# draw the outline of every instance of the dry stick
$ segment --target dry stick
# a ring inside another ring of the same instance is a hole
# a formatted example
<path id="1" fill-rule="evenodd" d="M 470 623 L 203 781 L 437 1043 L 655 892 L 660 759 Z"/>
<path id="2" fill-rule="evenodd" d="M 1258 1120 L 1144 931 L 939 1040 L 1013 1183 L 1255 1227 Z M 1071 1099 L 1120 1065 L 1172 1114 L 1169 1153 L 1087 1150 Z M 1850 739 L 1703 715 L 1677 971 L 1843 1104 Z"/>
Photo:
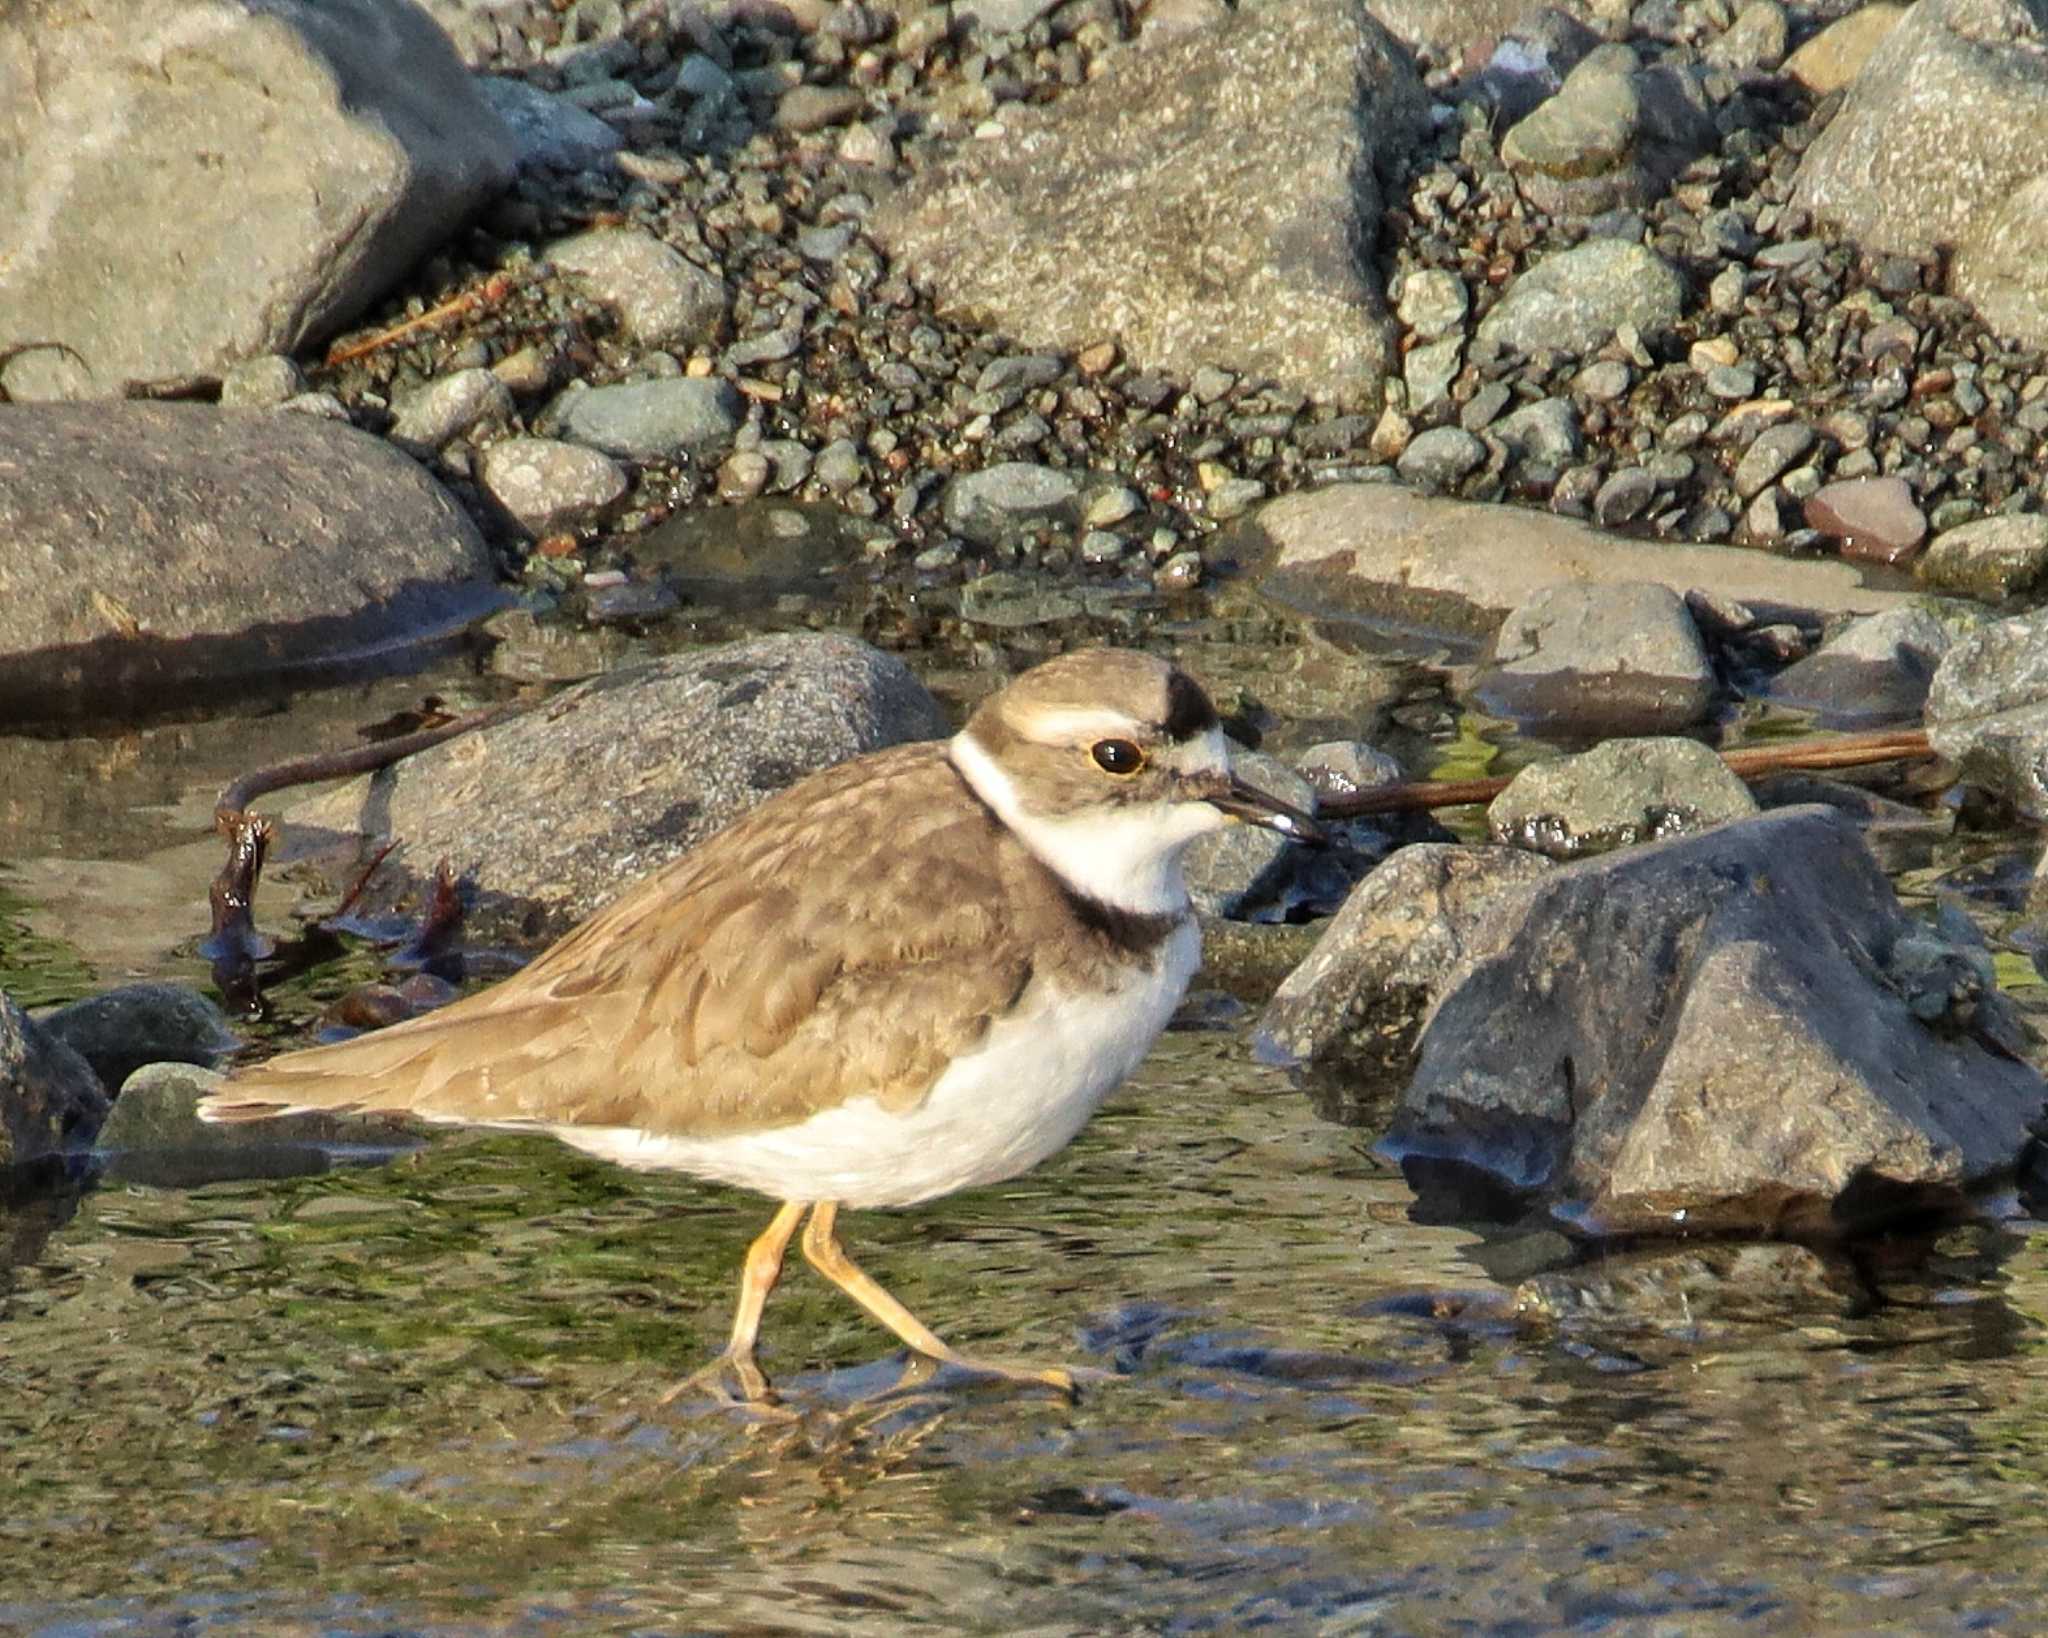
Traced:
<path id="1" fill-rule="evenodd" d="M 346 345 L 336 343 L 327 356 L 326 365 L 333 366 L 353 361 L 404 340 L 422 330 L 431 328 L 442 322 L 503 301 L 515 285 L 510 274 L 498 273 L 490 276 L 477 288 L 463 293 L 413 318 Z"/>
<path id="2" fill-rule="evenodd" d="M 1722 752 L 1723 762 L 1739 777 L 1749 781 L 1784 771 L 1840 769 L 1894 761 L 1927 759 L 1935 754 L 1924 729 L 1892 729 L 1811 741 L 1796 745 L 1761 747 Z M 1384 813 L 1427 811 L 1435 808 L 1492 802 L 1511 782 L 1508 775 L 1467 780 L 1406 782 L 1319 799 L 1316 811 L 1321 818 L 1345 818 Z"/>

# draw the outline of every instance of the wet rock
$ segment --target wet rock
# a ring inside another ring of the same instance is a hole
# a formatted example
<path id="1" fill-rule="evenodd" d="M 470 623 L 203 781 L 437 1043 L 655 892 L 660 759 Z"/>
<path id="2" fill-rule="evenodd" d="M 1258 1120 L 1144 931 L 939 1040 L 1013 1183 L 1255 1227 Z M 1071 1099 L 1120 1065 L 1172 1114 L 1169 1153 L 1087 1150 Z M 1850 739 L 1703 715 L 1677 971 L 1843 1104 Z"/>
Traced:
<path id="1" fill-rule="evenodd" d="M 1294 897 L 1299 855 L 1308 851 L 1261 827 L 1236 825 L 1195 839 L 1184 860 L 1191 899 L 1198 911 L 1210 917 L 1237 920 L 1286 920 Z M 1316 792 L 1311 783 L 1278 760 L 1240 747 L 1233 753 L 1233 763 L 1250 784 L 1307 811 L 1315 810 Z"/>
<path id="2" fill-rule="evenodd" d="M 942 735 L 948 727 L 936 703 L 900 661 L 845 637 L 801 635 L 756 638 L 644 665 L 621 668 L 553 697 L 536 711 L 462 737 L 287 810 L 284 846 L 288 854 L 361 837 L 360 856 L 366 860 L 388 838 L 400 845 L 373 878 L 365 908 L 410 907 L 441 858 L 475 887 L 469 931 L 482 940 L 553 936 L 613 897 L 629 883 L 677 857 L 768 795 L 814 770 L 881 746 Z M 319 873 L 342 886 L 359 867 L 357 845 L 344 846 L 337 862 L 323 850 Z"/>
<path id="3" fill-rule="evenodd" d="M 1794 809 L 1563 869 L 1494 900 L 1469 936 L 1467 953 L 1425 1026 L 1418 1065 L 1381 1149 L 1400 1163 L 1432 1215 L 1454 1209 L 1479 1186 L 1595 1233 L 1757 1230 L 1822 1238 L 1925 1213 L 1962 1212 L 1978 1192 L 2008 1182 L 2045 1088 L 2035 1069 L 1985 1044 L 1968 1017 L 1922 1021 L 1901 986 L 1900 945 L 1933 934 L 1904 913 L 1849 822 L 1825 810 Z"/>
<path id="4" fill-rule="evenodd" d="M 1403 769 L 1394 757 L 1362 741 L 1326 741 L 1310 747 L 1297 758 L 1296 768 L 1318 797 L 1348 795 L 1402 781 Z"/>
<path id="5" fill-rule="evenodd" d="M 1798 169 L 1792 203 L 1816 220 L 1834 225 L 1866 251 L 1920 257 L 1969 242 L 1981 214 L 2048 171 L 2048 29 L 2029 0 L 1936 0 L 1914 7 L 1885 34 L 1848 90 L 1841 108 L 1808 149 Z"/>
<path id="6" fill-rule="evenodd" d="M 1522 354 L 1546 348 L 1577 355 L 1589 354 L 1606 343 L 1621 326 L 1631 325 L 1647 335 L 1675 324 L 1683 309 L 1684 285 L 1676 271 L 1659 256 L 1639 245 L 1600 238 L 1548 256 L 1517 278 L 1477 327 L 1479 340 Z"/>
<path id="7" fill-rule="evenodd" d="M 1936 752 L 1957 762 L 1963 777 L 1993 792 L 2035 823 L 2048 822 L 2048 611 L 1988 623 L 1954 643 L 1939 664 L 1926 702 L 1926 722 Z"/>
<path id="8" fill-rule="evenodd" d="M 220 1072 L 182 1062 L 163 1062 L 138 1067 L 121 1086 L 113 1112 L 99 1132 L 97 1143 L 105 1181 L 163 1188 L 191 1188 L 218 1181 L 291 1177 L 322 1174 L 339 1162 L 383 1160 L 420 1142 L 416 1130 L 393 1118 L 307 1113 L 237 1124 L 211 1124 L 198 1119 L 196 1102 L 226 1079 Z"/>
<path id="9" fill-rule="evenodd" d="M 1282 496 L 1260 507 L 1247 521 L 1244 556 L 1257 563 L 1261 586 L 1286 601 L 1401 617 L 1491 636 L 1495 612 L 1530 601 L 1549 586 L 1656 582 L 1679 592 L 1705 587 L 1764 611 L 1868 611 L 1906 605 L 1909 595 L 1868 589 L 1847 565 L 1771 557 L 1730 547 L 1637 541 L 1604 533 L 1577 521 L 1514 507 L 1425 498 L 1394 484 L 1338 484 Z"/>
<path id="10" fill-rule="evenodd" d="M 1917 551 L 1926 535 L 1926 519 L 1904 479 L 1890 476 L 1847 480 L 1824 485 L 1802 503 L 1807 524 L 1839 542 L 1843 556 L 1884 563 L 1900 563 Z"/>
<path id="11" fill-rule="evenodd" d="M 1205 362 L 1272 377 L 1323 398 L 1374 403 L 1393 358 L 1390 320 L 1364 247 L 1378 238 L 1382 177 L 1399 166 L 1424 127 L 1426 99 L 1407 54 L 1356 0 L 1282 0 L 1102 63 L 1102 72 L 1046 109 L 1004 108 L 1004 141 L 977 144 L 926 172 L 876 213 L 871 228 L 893 257 L 934 288 L 947 309 L 976 311 L 1028 345 L 1073 350 L 1114 332 L 1138 364 L 1188 374 Z M 1188 255 L 1189 223 L 1200 222 L 1201 256 Z"/>
<path id="12" fill-rule="evenodd" d="M 599 228 L 550 244 L 545 253 L 548 261 L 617 313 L 625 335 L 643 347 L 658 348 L 693 345 L 709 339 L 723 317 L 726 298 L 724 281 L 717 273 L 698 267 L 651 233 L 638 228 Z"/>
<path id="13" fill-rule="evenodd" d="M 1765 693 L 1777 703 L 1814 712 L 1821 725 L 1846 730 L 1917 720 L 1925 703 L 1936 668 L 1954 640 L 1950 626 L 1926 608 L 1905 608 L 1856 619 L 1828 639 L 1817 651 L 1793 663 L 1770 680 Z"/>
<path id="14" fill-rule="evenodd" d="M 1958 526 L 1937 536 L 1914 566 L 1917 579 L 1935 590 L 1997 603 L 2038 588 L 2048 570 L 2048 518 L 2036 513 L 1987 518 Z"/>
<path id="15" fill-rule="evenodd" d="M 197 405 L 20 406 L 0 414 L 0 712 L 20 722 L 160 708 L 246 687 L 259 678 L 305 676 L 444 636 L 502 603 L 487 547 L 460 508 L 414 461 L 367 435 L 313 418 Z"/>
<path id="16" fill-rule="evenodd" d="M 528 82 L 508 76 L 480 75 L 473 80 L 476 89 L 499 117 L 511 137 L 518 167 L 521 171 L 542 168 L 574 172 L 593 169 L 624 146 L 624 140 L 613 127 L 570 100 Z"/>
<path id="17" fill-rule="evenodd" d="M 1758 809 L 1746 786 L 1711 749 L 1695 741 L 1675 738 L 1612 739 L 1585 753 L 1529 765 L 1521 770 L 1487 809 L 1488 830 L 1495 840 L 1559 858 L 1569 858 L 1696 831 L 1727 820 L 1754 815 Z"/>
<path id="18" fill-rule="evenodd" d="M 495 442 L 483 455 L 478 473 L 484 490 L 526 533 L 537 537 L 598 520 L 627 493 L 627 474 L 603 452 L 559 440 L 515 436 Z"/>
<path id="19" fill-rule="evenodd" d="M 1735 1241 L 1602 1254 L 1590 1262 L 1533 1276 L 1514 1288 L 1514 1308 L 1522 1319 L 1565 1325 L 1581 1323 L 1682 1332 L 1688 1341 L 1698 1343 L 1703 1328 L 1739 1323 L 1764 1324 L 1781 1333 L 1791 1315 L 1847 1317 L 1873 1300 L 1852 1259 L 1793 1244 Z"/>
<path id="20" fill-rule="evenodd" d="M 1051 522 L 1070 528 L 1079 523 L 1081 487 L 1074 475 L 1061 470 L 1024 462 L 1005 462 L 975 472 L 963 473 L 949 482 L 942 500 L 942 518 L 948 529 L 978 544 L 995 545 L 1035 523 Z"/>
<path id="21" fill-rule="evenodd" d="M 707 581 L 757 594 L 812 589 L 861 560 L 871 547 L 890 538 L 885 526 L 855 517 L 830 504 L 771 499 L 724 508 L 683 510 L 634 540 L 632 551 L 636 566 L 662 568 L 684 583 L 694 595 L 702 595 Z"/>
<path id="22" fill-rule="evenodd" d="M 1323 1112 L 1339 1119 L 1345 1097 L 1382 1093 L 1406 1080 L 1423 1019 L 1438 997 L 1443 981 L 1464 955 L 1466 939 L 1486 901 L 1504 888 L 1532 883 L 1555 868 L 1549 861 L 1516 849 L 1424 843 L 1397 850 L 1358 885 L 1337 915 L 1324 926 L 1312 952 L 1282 983 L 1260 1019 L 1255 1048 L 1261 1060 L 1307 1071 Z"/>
<path id="23" fill-rule="evenodd" d="M 449 442 L 487 424 L 505 422 L 515 411 L 511 391 L 487 368 L 461 369 L 436 378 L 397 402 L 389 441 L 421 459 L 432 455 Z"/>
<path id="24" fill-rule="evenodd" d="M 740 396 L 729 383 L 709 378 L 671 378 L 570 391 L 559 397 L 542 418 L 536 429 L 626 459 L 657 460 L 684 454 L 707 461 L 727 447 L 744 417 Z"/>
<path id="25" fill-rule="evenodd" d="M 89 1144 L 108 1111 L 108 1098 L 92 1068 L 76 1051 L 32 1022 L 5 992 L 0 992 L 0 1171 L 29 1166 Z"/>
<path id="26" fill-rule="evenodd" d="M 173 1062 L 211 1067 L 241 1044 L 220 1008 L 208 998 L 179 984 L 148 982 L 122 986 L 43 1013 L 35 1021 L 47 1035 L 66 1044 L 90 1065 L 106 1090 L 114 1092 L 144 1063 Z"/>
<path id="27" fill-rule="evenodd" d="M 1832 94 L 1853 82 L 1879 44 L 1905 14 L 1907 7 L 1884 0 L 1871 0 L 1847 15 L 1832 22 L 1793 52 L 1783 63 L 1784 73 L 1818 98 Z"/>
<path id="28" fill-rule="evenodd" d="M 1546 589 L 1508 614 L 1495 638 L 1490 659 L 1474 676 L 1471 693 L 1485 711 L 1518 720 L 1540 732 L 1564 731 L 1588 735 L 1649 734 L 1674 731 L 1702 720 L 1716 692 L 1713 671 L 1697 628 L 1683 598 L 1667 586 L 1637 583 L 1599 586 L 1565 585 Z"/>
<path id="29" fill-rule="evenodd" d="M 1054 624 L 1078 618 L 1084 611 L 1083 600 L 1044 577 L 1011 571 L 997 571 L 969 580 L 961 586 L 960 617 L 974 625 L 1011 630 Z"/>
<path id="30" fill-rule="evenodd" d="M 26 351 L 0 368 L 0 382 L 14 400 L 120 396 L 124 380 L 180 377 L 260 353 L 293 353 L 351 321 L 512 178 L 513 141 L 434 26 L 416 8 L 383 0 L 290 0 L 255 11 L 198 0 L 133 0 L 111 9 L 90 0 L 53 0 L 0 19 L 0 107 L 9 110 L 15 158 L 0 189 L 0 217 L 12 225 L 10 254 L 0 261 L 0 336 L 64 343 L 76 352 Z"/>

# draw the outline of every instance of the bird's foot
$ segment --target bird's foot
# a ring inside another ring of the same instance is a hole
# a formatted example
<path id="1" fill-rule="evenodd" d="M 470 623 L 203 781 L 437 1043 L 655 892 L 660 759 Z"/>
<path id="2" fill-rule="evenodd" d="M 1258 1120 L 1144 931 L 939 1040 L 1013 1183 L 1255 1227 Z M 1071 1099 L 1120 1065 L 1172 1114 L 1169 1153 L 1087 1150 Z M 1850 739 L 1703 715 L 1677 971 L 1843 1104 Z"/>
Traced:
<path id="1" fill-rule="evenodd" d="M 658 1406 L 665 1407 L 687 1394 L 701 1393 L 723 1405 L 767 1411 L 779 1405 L 774 1392 L 750 1351 L 743 1352 L 727 1347 L 705 1365 L 664 1392 L 657 1401 Z"/>
<path id="2" fill-rule="evenodd" d="M 1116 1373 L 1092 1366 L 1038 1366 L 1017 1362 L 981 1359 L 948 1351 L 941 1355 L 923 1355 L 942 1365 L 974 1375 L 1022 1385 L 1047 1387 L 1064 1396 L 1070 1403 L 1079 1401 L 1081 1387 L 1111 1380 Z"/>

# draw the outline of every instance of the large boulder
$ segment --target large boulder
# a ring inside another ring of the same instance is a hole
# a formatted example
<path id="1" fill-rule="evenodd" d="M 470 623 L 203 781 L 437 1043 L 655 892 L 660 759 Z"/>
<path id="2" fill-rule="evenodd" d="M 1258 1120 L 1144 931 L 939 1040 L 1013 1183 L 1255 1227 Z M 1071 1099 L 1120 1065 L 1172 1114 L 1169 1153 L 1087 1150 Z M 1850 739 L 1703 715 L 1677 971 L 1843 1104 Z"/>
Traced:
<path id="1" fill-rule="evenodd" d="M 1107 62 L 1101 75 L 1044 110 L 1005 106 L 1003 139 L 970 143 L 875 214 L 873 232 L 953 310 L 974 311 L 1026 345 L 1072 349 L 1114 335 L 1141 366 L 1186 374 L 1207 362 L 1272 377 L 1324 398 L 1375 403 L 1393 356 L 1390 326 L 1369 251 L 1379 232 L 1384 184 L 1423 131 L 1427 101 L 1409 55 L 1357 0 L 1278 0 Z"/>
<path id="2" fill-rule="evenodd" d="M 0 371 L 12 399 L 118 397 L 126 380 L 182 377 L 263 353 L 291 353 L 348 323 L 511 179 L 517 155 L 512 136 L 466 75 L 443 33 L 409 0 L 34 0 L 0 10 L 0 211 L 9 228 L 0 267 L 0 338 L 63 344 L 19 352 Z"/>
<path id="3" fill-rule="evenodd" d="M 834 634 L 759 637 L 609 673 L 561 693 L 528 714 L 455 739 L 288 809 L 280 860 L 302 855 L 336 886 L 353 881 L 361 860 L 395 841 L 362 902 L 368 909 L 411 908 L 442 858 L 474 886 L 471 933 L 525 941 L 557 934 L 773 793 L 820 768 L 887 745 L 943 735 L 949 728 L 937 703 L 898 659 Z"/>
<path id="4" fill-rule="evenodd" d="M 1561 869 L 1490 901 L 1423 1033 L 1419 1062 L 1383 1144 L 1433 1210 L 1532 1206 L 1589 1232 L 1649 1233 L 1720 1229 L 1818 1235 L 1849 1232 L 1906 1215 L 1964 1210 L 1979 1192 L 2009 1182 L 2048 1083 L 2017 1055 L 2021 1033 L 1980 942 L 1908 917 L 1847 818 L 1827 808 L 1795 808 Z"/>
<path id="5" fill-rule="evenodd" d="M 386 660 L 409 644 L 448 634 L 504 601 L 485 542 L 455 501 L 415 462 L 367 434 L 311 416 L 177 404 L 0 407 L 0 713 L 20 722 L 176 706 L 190 696 L 245 690 L 251 682 Z"/>

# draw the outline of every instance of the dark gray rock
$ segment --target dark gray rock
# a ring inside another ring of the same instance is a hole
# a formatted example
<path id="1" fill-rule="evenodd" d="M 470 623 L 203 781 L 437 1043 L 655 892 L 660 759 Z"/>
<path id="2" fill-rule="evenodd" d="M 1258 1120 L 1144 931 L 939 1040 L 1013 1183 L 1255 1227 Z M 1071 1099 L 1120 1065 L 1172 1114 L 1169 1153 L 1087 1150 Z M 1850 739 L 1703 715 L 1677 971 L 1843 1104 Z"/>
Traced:
<path id="1" fill-rule="evenodd" d="M 1533 725 L 1590 736 L 1669 733 L 1703 720 L 1715 694 L 1714 673 L 1698 630 L 1682 596 L 1665 585 L 1636 583 L 1600 586 L 1566 585 L 1548 588 L 1509 613 L 1495 637 L 1491 658 L 1473 677 L 1472 695 L 1487 711 Z"/>
<path id="2" fill-rule="evenodd" d="M 1764 692 L 1775 702 L 1813 712 L 1822 725 L 1846 729 L 1912 721 L 1920 715 L 1938 664 L 1954 640 L 1949 625 L 1925 608 L 1907 608 L 1859 618 L 1829 638 L 1816 652 L 1793 663 L 1771 679 Z"/>
<path id="3" fill-rule="evenodd" d="M 725 450 L 744 417 L 739 393 L 728 383 L 710 378 L 668 378 L 572 390 L 559 397 L 541 417 L 537 429 L 618 457 L 642 460 L 671 459 L 686 455 L 705 462 Z"/>
<path id="4" fill-rule="evenodd" d="M 330 882 L 343 885 L 386 838 L 400 845 L 375 876 L 366 902 L 373 909 L 414 902 L 421 884 L 444 857 L 476 887 L 472 931 L 528 941 L 558 933 L 768 796 L 820 768 L 886 745 L 943 735 L 949 728 L 935 701 L 898 660 L 851 639 L 823 634 L 757 638 L 608 673 L 564 692 L 524 716 L 457 739 L 287 810 L 282 858 L 312 848 Z M 344 842 L 337 858 L 319 844 Z"/>
<path id="5" fill-rule="evenodd" d="M 1591 51 L 1572 69 L 1557 92 L 1506 133 L 1500 153 L 1533 206 L 1553 213 L 1585 216 L 1655 201 L 1684 167 L 1715 142 L 1713 111 L 1697 70 L 1645 62 L 1627 46 L 1613 43 Z"/>
<path id="6" fill-rule="evenodd" d="M 1574 355 L 1587 355 L 1605 344 L 1621 326 L 1630 325 L 1647 335 L 1670 327 L 1684 310 L 1684 284 L 1677 272 L 1659 256 L 1640 245 L 1608 239 L 1596 239 L 1546 257 L 1518 277 L 1478 326 L 1478 339 L 1518 353 L 1547 349 Z"/>
<path id="7" fill-rule="evenodd" d="M 1925 714 L 1931 741 L 1939 754 L 1957 761 L 1963 777 L 1987 788 L 2037 823 L 2048 822 L 2048 610 L 1990 623 L 1955 642 L 1940 662 L 1929 691 Z"/>
<path id="8" fill-rule="evenodd" d="M 1532 764 L 1522 769 L 1487 809 L 1488 829 L 1494 839 L 1564 859 L 1691 831 L 1757 812 L 1746 786 L 1711 749 L 1694 740 L 1675 738 L 1612 739 L 1583 754 Z"/>
<path id="9" fill-rule="evenodd" d="M 548 168 L 569 171 L 594 169 L 625 145 L 622 137 L 611 126 L 568 99 L 517 78 L 483 74 L 473 81 L 478 91 L 501 119 L 512 139 L 519 169 Z"/>
<path id="10" fill-rule="evenodd" d="M 405 0 L 268 0 L 259 8 L 197 0 L 48 0 L 0 12 L 0 151 L 14 156 L 0 172 L 0 219 L 10 223 L 9 252 L 0 262 L 0 336 L 66 343 L 78 356 L 47 349 L 21 353 L 0 372 L 13 399 L 119 397 L 125 380 L 175 377 L 262 353 L 292 353 L 348 323 L 512 179 L 515 150 L 510 134 L 464 72 L 441 31 Z"/>
<path id="11" fill-rule="evenodd" d="M 1990 1044 L 2017 1029 L 2005 998 L 1970 982 L 1970 954 L 1904 912 L 1849 821 L 1825 809 L 1793 809 L 1559 870 L 1488 905 L 1424 1030 L 1419 1063 L 1382 1146 L 1436 1212 L 1489 1195 L 1598 1233 L 1757 1231 L 1812 1237 L 1848 1233 L 1917 1213 L 1965 1211 L 1979 1192 L 2008 1182 L 2047 1088 L 2037 1070 Z M 1918 946 L 1945 946 L 1956 980 L 1933 1007 Z"/>
<path id="12" fill-rule="evenodd" d="M 1261 1060 L 1300 1071 L 1321 1112 L 1350 1124 L 1362 1108 L 1382 1103 L 1407 1080 L 1423 1020 L 1464 953 L 1466 940 L 1487 900 L 1507 888 L 1533 883 L 1557 867 L 1519 849 L 1423 843 L 1398 850 L 1360 883 L 1337 915 L 1324 926 L 1312 952 L 1285 978 L 1259 1021 L 1255 1050 Z"/>
<path id="13" fill-rule="evenodd" d="M 109 1107 L 108 1098 L 91 1066 L 71 1048 L 34 1024 L 5 992 L 0 992 L 0 1170 L 27 1166 L 90 1144 Z"/>
<path id="14" fill-rule="evenodd" d="M 412 642 L 443 637 L 502 603 L 489 551 L 462 509 L 417 464 L 378 439 L 313 417 L 189 405 L 126 403 L 89 406 L 37 405 L 0 411 L 0 715 L 36 721 L 166 706 L 268 677 L 291 677 L 368 661 Z"/>
<path id="15" fill-rule="evenodd" d="M 1113 333 L 1140 366 L 1188 374 L 1205 362 L 1272 377 L 1323 398 L 1375 404 L 1393 358 L 1391 329 L 1368 251 L 1377 238 L 1384 184 L 1424 130 L 1426 99 L 1409 56 L 1357 0 L 1277 0 L 1141 50 L 1103 59 L 1103 72 L 1045 109 L 1004 108 L 1005 140 L 977 144 L 925 173 L 877 212 L 871 228 L 894 257 L 931 285 L 947 309 L 972 311 L 1030 347 L 1074 349 Z"/>
<path id="16" fill-rule="evenodd" d="M 116 1092 L 134 1071 L 146 1063 L 171 1062 L 211 1067 L 241 1044 L 220 1008 L 205 996 L 181 985 L 157 982 L 128 984 L 54 1009 L 37 1017 L 38 1027 L 79 1054 L 92 1068 L 107 1091 Z"/>
<path id="17" fill-rule="evenodd" d="M 1070 472 L 1026 462 L 1004 462 L 973 472 L 959 474 L 948 483 L 940 505 L 946 528 L 978 544 L 995 545 L 1034 523 L 1053 522 L 1071 529 L 1081 518 L 1081 485 Z"/>

